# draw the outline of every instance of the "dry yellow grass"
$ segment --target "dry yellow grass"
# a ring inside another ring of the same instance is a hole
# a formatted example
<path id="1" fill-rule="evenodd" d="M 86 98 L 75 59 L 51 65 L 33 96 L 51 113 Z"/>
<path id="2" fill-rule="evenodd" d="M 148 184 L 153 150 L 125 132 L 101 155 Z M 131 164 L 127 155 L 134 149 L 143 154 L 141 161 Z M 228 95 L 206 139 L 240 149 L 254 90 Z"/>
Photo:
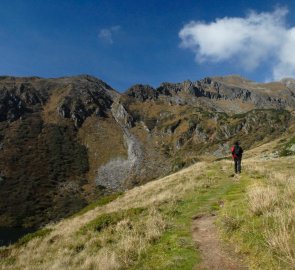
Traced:
<path id="1" fill-rule="evenodd" d="M 123 136 L 121 130 L 118 126 L 113 118 L 111 117 L 103 119 L 93 115 L 86 119 L 82 126 L 78 132 L 78 137 L 81 143 L 87 147 L 88 155 L 89 167 L 89 171 L 87 177 L 93 185 L 99 167 L 105 164 L 114 158 L 119 157 L 125 158 L 127 155 L 127 150 L 125 149 Z"/>
<path id="2" fill-rule="evenodd" d="M 265 237 L 267 245 L 273 250 L 277 257 L 281 260 L 292 266 L 295 266 L 295 243 L 294 239 L 295 231 L 295 208 L 283 211 L 282 210 L 278 210 L 270 215 L 274 220 L 274 227 L 265 229 Z"/>
<path id="3" fill-rule="evenodd" d="M 278 190 L 277 188 L 272 186 L 268 186 L 254 185 L 249 188 L 247 194 L 249 206 L 250 210 L 256 215 L 260 215 L 264 213 L 273 209 L 276 205 L 278 201 Z"/>
<path id="4" fill-rule="evenodd" d="M 50 270 L 65 269 L 119 269 L 123 267 L 127 267 L 139 258 L 144 251 L 157 239 L 162 235 L 169 221 L 165 220 L 162 213 L 158 210 L 158 206 L 167 202 L 171 204 L 182 197 L 189 191 L 197 187 L 202 184 L 196 180 L 196 176 L 200 175 L 206 165 L 204 163 L 200 163 L 157 181 L 154 181 L 128 191 L 123 196 L 112 202 L 104 206 L 93 209 L 80 216 L 64 220 L 56 224 L 46 226 L 53 231 L 43 238 L 34 238 L 26 244 L 22 246 L 14 246 L 10 247 L 10 257 L 15 262 L 0 265 L 1 269 L 15 269 L 29 270 L 46 269 Z M 143 218 L 134 219 L 126 217 L 115 224 L 111 225 L 100 231 L 86 230 L 82 233 L 78 233 L 92 221 L 103 214 L 116 212 L 139 207 L 146 209 L 147 212 Z"/>
<path id="5" fill-rule="evenodd" d="M 226 111 L 228 111 L 232 110 L 234 112 L 240 112 L 240 113 L 249 111 L 255 108 L 255 106 L 249 103 L 247 103 L 240 101 L 235 101 L 235 106 L 231 108 L 229 107 L 230 105 L 228 101 L 229 100 L 218 100 L 214 102 L 218 105 L 218 106 Z"/>
<path id="6" fill-rule="evenodd" d="M 295 178 L 294 157 L 286 157 L 267 161 L 258 159 L 254 160 L 248 160 L 247 163 L 248 168 L 257 171 L 266 178 L 262 186 L 261 179 L 256 185 L 251 187 L 248 191 L 249 207 L 254 214 L 264 214 L 264 235 L 266 244 L 276 257 L 280 260 L 286 263 L 293 269 L 295 262 Z"/>
<path id="7" fill-rule="evenodd" d="M 141 111 L 143 115 L 151 117 L 158 117 L 160 113 L 165 111 L 168 112 L 173 113 L 175 116 L 180 115 L 185 112 L 188 107 L 179 105 L 171 106 L 168 104 L 164 103 L 160 103 L 158 104 L 153 101 L 149 102 L 141 103 L 134 103 L 130 105 L 130 110 L 135 111 L 139 110 L 140 111 Z M 177 116 L 173 119 L 176 120 Z"/>
<path id="8" fill-rule="evenodd" d="M 11 247 L 6 251 L 10 254 L 6 263 L 0 263 L 0 269 L 27 270 L 46 269 L 50 270 L 63 269 L 98 269 L 109 270 L 127 268 L 140 259 L 146 251 L 165 231 L 170 224 L 170 218 L 160 211 L 160 207 L 165 204 L 169 204 L 171 208 L 188 193 L 215 184 L 216 179 L 208 174 L 204 180 L 196 179 L 208 168 L 208 163 L 202 162 L 171 175 L 125 192 L 125 194 L 109 204 L 95 208 L 82 215 L 67 219 L 55 224 L 46 226 L 53 230 L 44 237 L 35 238 L 24 245 Z M 265 223 L 262 229 L 266 245 L 279 259 L 292 265 L 295 261 L 295 241 L 294 237 L 295 227 L 295 179 L 293 171 L 285 168 L 292 168 L 295 158 L 287 158 L 267 161 L 259 159 L 258 153 L 256 158 L 243 161 L 244 169 L 249 172 L 257 171 L 268 180 L 264 181 L 258 177 L 255 185 L 250 186 L 247 190 L 248 208 L 253 214 L 265 217 Z M 106 214 L 112 215 L 130 209 L 137 209 L 139 208 L 145 209 L 143 213 L 135 217 L 128 215 L 98 231 L 85 229 L 93 221 Z M 228 170 L 231 161 L 222 161 L 219 168 L 223 172 Z"/>
<path id="9" fill-rule="evenodd" d="M 72 87 L 68 86 L 63 88 L 58 88 L 54 90 L 48 102 L 45 104 L 44 109 L 42 116 L 43 119 L 45 123 L 49 123 L 54 124 L 62 122 L 60 121 L 62 120 L 67 123 L 66 119 L 61 119 L 60 118 L 58 115 L 57 108 L 59 104 L 63 98 L 69 95 L 71 88 Z"/>

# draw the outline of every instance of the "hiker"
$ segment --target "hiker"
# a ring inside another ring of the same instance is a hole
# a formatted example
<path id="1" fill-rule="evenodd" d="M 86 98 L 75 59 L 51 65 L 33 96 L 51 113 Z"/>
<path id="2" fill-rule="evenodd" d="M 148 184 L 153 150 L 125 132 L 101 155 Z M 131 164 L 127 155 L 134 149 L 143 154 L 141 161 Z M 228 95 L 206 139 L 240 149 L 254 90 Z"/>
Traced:
<path id="1" fill-rule="evenodd" d="M 234 146 L 232 146 L 231 150 L 233 159 L 234 161 L 234 165 L 236 175 L 241 173 L 241 162 L 242 158 L 243 150 L 238 141 L 236 141 Z"/>

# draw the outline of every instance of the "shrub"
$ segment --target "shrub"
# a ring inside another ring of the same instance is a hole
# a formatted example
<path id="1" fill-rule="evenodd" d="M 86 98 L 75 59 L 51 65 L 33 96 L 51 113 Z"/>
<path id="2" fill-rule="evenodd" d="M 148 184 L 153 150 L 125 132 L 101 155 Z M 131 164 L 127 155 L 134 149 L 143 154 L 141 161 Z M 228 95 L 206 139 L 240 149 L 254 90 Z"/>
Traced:
<path id="1" fill-rule="evenodd" d="M 282 156 L 287 156 L 294 155 L 295 153 L 295 151 L 293 151 L 290 149 L 294 144 L 295 146 L 295 137 L 292 137 L 283 147 L 281 151 L 280 150 L 279 154 L 282 158 Z"/>
<path id="2" fill-rule="evenodd" d="M 174 172 L 179 170 L 185 167 L 186 166 L 186 162 L 179 157 L 178 157 L 174 159 L 172 163 L 172 169 Z"/>

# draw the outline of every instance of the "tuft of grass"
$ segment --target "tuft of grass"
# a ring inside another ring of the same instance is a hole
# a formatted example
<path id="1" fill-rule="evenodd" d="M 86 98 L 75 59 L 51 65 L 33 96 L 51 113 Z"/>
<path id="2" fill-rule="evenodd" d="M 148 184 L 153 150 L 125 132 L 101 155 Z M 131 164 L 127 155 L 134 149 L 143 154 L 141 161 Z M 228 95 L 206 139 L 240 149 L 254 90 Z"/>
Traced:
<path id="1" fill-rule="evenodd" d="M 11 266 L 15 264 L 16 260 L 16 258 L 14 257 L 10 257 L 8 258 L 4 258 L 2 261 L 2 263 L 8 266 Z"/>
<path id="2" fill-rule="evenodd" d="M 224 215 L 223 216 L 221 220 L 222 224 L 222 225 L 225 229 L 227 233 L 231 233 L 237 230 L 241 227 L 243 220 L 238 215 L 234 215 L 226 214 Z"/>
<path id="3" fill-rule="evenodd" d="M 93 202 L 82 209 L 78 212 L 71 216 L 70 218 L 74 218 L 75 217 L 80 216 L 89 211 L 96 208 L 97 207 L 105 205 L 115 200 L 123 194 L 123 192 L 118 192 L 108 195 L 104 196 L 100 198 L 96 201 Z"/>
<path id="4" fill-rule="evenodd" d="M 35 232 L 26 234 L 26 235 L 21 238 L 17 241 L 16 245 L 21 246 L 26 244 L 33 239 L 38 238 L 43 238 L 49 234 L 53 230 L 50 228 L 44 228 Z"/>
<path id="5" fill-rule="evenodd" d="M 267 228 L 265 231 L 265 238 L 267 245 L 276 257 L 280 260 L 284 261 L 287 265 L 294 266 L 295 264 L 295 220 L 294 215 L 295 209 L 292 209 L 284 213 L 280 211 L 273 213 L 272 217 L 274 218 L 272 226 Z"/>
<path id="6" fill-rule="evenodd" d="M 114 212 L 108 213 L 104 213 L 82 227 L 78 233 L 83 234 L 84 234 L 88 231 L 100 232 L 101 230 L 105 229 L 110 226 L 116 224 L 120 221 L 127 218 L 131 218 L 137 216 L 138 216 L 146 210 L 145 208 L 130 208 L 130 209 L 123 211 Z"/>
<path id="7" fill-rule="evenodd" d="M 278 190 L 276 187 L 272 186 L 267 186 L 255 185 L 248 188 L 247 196 L 249 207 L 249 208 L 253 214 L 257 215 L 261 215 L 269 211 L 273 210 L 276 205 L 278 202 Z"/>

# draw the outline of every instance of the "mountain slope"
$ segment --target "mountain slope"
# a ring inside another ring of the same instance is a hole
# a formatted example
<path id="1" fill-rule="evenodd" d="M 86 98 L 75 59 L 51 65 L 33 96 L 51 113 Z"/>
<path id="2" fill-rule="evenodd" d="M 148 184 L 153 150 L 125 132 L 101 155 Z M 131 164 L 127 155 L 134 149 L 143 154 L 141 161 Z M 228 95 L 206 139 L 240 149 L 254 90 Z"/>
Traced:
<path id="1" fill-rule="evenodd" d="M 49 225 L 41 231 L 24 238 L 15 245 L 0 249 L 1 259 L 1 269 L 59 269 L 63 268 L 82 269 L 191 269 L 202 261 L 202 255 L 193 242 L 191 232 L 192 218 L 212 214 L 217 215 L 219 229 L 225 241 L 230 241 L 233 248 L 243 255 L 243 263 L 252 269 L 292 269 L 295 258 L 294 234 L 295 224 L 291 214 L 294 209 L 294 157 L 271 158 L 271 154 L 278 145 L 274 143 L 266 146 L 267 152 L 262 147 L 252 150 L 252 158 L 244 160 L 243 172 L 240 177 L 232 177 L 232 162 L 228 160 L 213 162 L 202 162 L 166 177 L 129 190 L 110 203 L 79 214 L 55 224 Z M 264 159 L 267 154 L 270 159 Z"/>
<path id="2" fill-rule="evenodd" d="M 125 190 L 178 170 L 199 160 L 220 158 L 228 154 L 230 146 L 238 138 L 246 150 L 288 134 L 294 125 L 295 92 L 294 81 L 290 79 L 280 82 L 264 84 L 255 83 L 236 76 L 208 78 L 194 82 L 187 81 L 182 83 L 163 83 L 156 89 L 149 86 L 137 85 L 121 94 L 99 79 L 86 75 L 52 79 L 30 78 L 0 77 L 0 226 L 14 226 L 37 227 L 70 215 L 102 195 Z"/>
<path id="3" fill-rule="evenodd" d="M 0 153 L 0 169 L 2 178 L 0 193 L 0 225 L 15 225 L 34 226 L 57 219 L 74 212 L 87 204 L 87 197 L 92 193 L 81 188 L 88 184 L 87 174 L 92 174 L 88 167 L 97 162 L 92 160 L 93 152 L 87 149 L 88 137 L 79 135 L 84 133 L 81 126 L 87 120 L 85 127 L 93 119 L 91 125 L 95 124 L 99 118 L 104 119 L 105 130 L 116 129 L 116 123 L 112 120 L 107 120 L 106 115 L 110 114 L 110 107 L 112 99 L 116 92 L 99 80 L 88 76 L 82 76 L 75 78 L 46 79 L 34 78 L 1 78 L 0 105 L 1 116 L 0 127 L 1 148 Z M 121 136 L 110 136 L 116 147 L 112 153 L 107 153 L 103 160 L 108 160 L 111 155 L 117 155 L 125 152 Z M 100 131 L 104 134 L 108 132 Z"/>

